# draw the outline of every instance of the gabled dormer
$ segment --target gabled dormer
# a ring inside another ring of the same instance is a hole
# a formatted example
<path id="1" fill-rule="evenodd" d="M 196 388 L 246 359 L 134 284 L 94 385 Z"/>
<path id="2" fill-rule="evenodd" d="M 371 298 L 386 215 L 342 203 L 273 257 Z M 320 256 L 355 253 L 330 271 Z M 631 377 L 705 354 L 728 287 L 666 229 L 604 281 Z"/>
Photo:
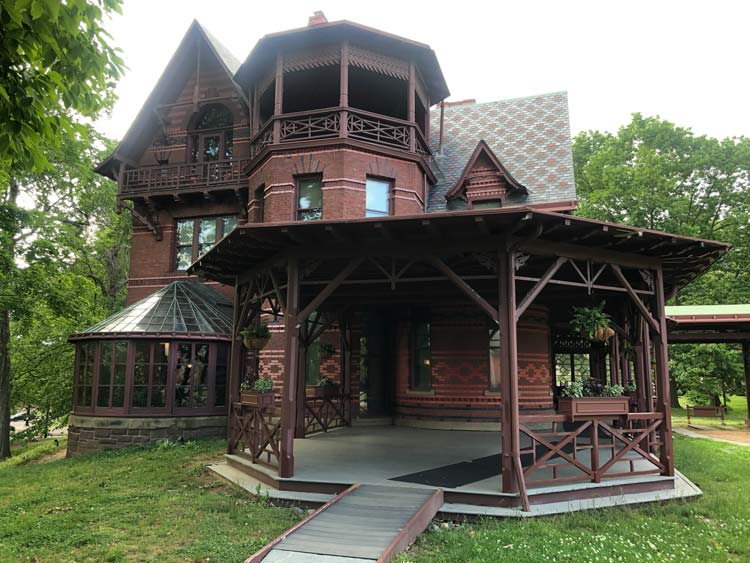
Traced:
<path id="1" fill-rule="evenodd" d="M 133 123 L 112 155 L 97 168 L 98 172 L 118 181 L 118 201 L 131 200 L 136 208 L 157 205 L 160 199 L 213 198 L 220 191 L 239 191 L 246 185 L 241 170 L 248 152 L 249 127 L 247 98 L 233 76 L 241 63 L 195 20 L 189 28 L 173 56 Z"/>
<path id="2" fill-rule="evenodd" d="M 470 208 L 477 209 L 502 207 L 508 195 L 528 195 L 528 190 L 514 178 L 483 139 L 481 140 L 470 157 L 461 175 L 455 185 L 445 196 L 447 200 L 460 199 L 466 201 Z"/>

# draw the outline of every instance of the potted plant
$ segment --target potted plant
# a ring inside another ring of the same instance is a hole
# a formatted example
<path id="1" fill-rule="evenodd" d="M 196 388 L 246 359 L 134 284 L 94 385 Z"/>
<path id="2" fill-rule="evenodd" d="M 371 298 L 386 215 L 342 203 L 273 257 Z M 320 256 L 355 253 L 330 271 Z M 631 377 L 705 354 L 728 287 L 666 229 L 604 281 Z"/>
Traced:
<path id="1" fill-rule="evenodd" d="M 318 379 L 316 388 L 318 396 L 325 398 L 332 398 L 338 395 L 340 387 L 339 383 L 329 377 L 325 376 Z"/>
<path id="2" fill-rule="evenodd" d="M 627 396 L 623 396 L 624 388 L 619 385 L 603 385 L 591 382 L 587 383 L 578 381 L 565 383 L 561 387 L 558 403 L 558 413 L 570 416 L 572 420 L 601 416 L 621 416 L 629 413 L 629 400 Z"/>
<path id="3" fill-rule="evenodd" d="M 251 350 L 261 350 L 269 342 L 271 335 L 270 330 L 267 324 L 262 323 L 257 325 L 253 325 L 245 328 L 240 331 L 244 346 Z"/>
<path id="4" fill-rule="evenodd" d="M 576 332 L 593 341 L 601 342 L 605 342 L 616 333 L 609 325 L 610 321 L 610 316 L 604 312 L 604 301 L 597 306 L 593 307 L 573 307 L 574 313 L 571 325 Z"/>
<path id="5" fill-rule="evenodd" d="M 241 392 L 241 403 L 251 405 L 258 407 L 268 407 L 274 405 L 274 383 L 272 378 L 263 376 L 257 379 L 254 383 L 243 383 L 240 388 Z"/>

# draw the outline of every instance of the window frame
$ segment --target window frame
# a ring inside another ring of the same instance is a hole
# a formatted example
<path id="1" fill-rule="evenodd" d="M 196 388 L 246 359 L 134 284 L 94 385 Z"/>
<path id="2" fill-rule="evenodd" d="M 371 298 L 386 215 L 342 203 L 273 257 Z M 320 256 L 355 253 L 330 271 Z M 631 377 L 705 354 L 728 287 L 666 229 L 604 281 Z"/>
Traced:
<path id="1" fill-rule="evenodd" d="M 365 182 L 365 217 L 386 217 L 394 214 L 395 181 L 391 178 L 374 175 L 366 175 Z M 384 215 L 368 215 L 367 200 L 367 191 L 368 183 L 370 180 L 387 184 L 388 190 L 386 200 L 386 211 Z"/>
<path id="2" fill-rule="evenodd" d="M 324 182 L 322 173 L 315 173 L 313 174 L 303 174 L 294 176 L 295 184 L 295 195 L 293 203 L 294 208 L 293 215 L 293 220 L 298 221 L 309 221 L 324 220 L 323 213 L 324 208 L 323 195 Z M 301 209 L 299 205 L 301 184 L 303 182 L 312 180 L 315 179 L 319 180 L 320 184 L 321 199 L 320 208 L 320 219 L 303 219 L 301 213 L 305 211 L 316 210 L 316 208 Z"/>
<path id="3" fill-rule="evenodd" d="M 144 413 L 165 414 L 170 412 L 170 381 L 172 346 L 172 341 L 159 339 L 144 339 L 142 340 L 132 340 L 133 354 L 131 386 L 131 400 L 129 404 L 130 413 L 146 414 Z M 164 385 L 165 389 L 164 400 L 164 406 L 160 407 L 151 406 L 153 389 L 158 386 L 153 384 L 154 379 L 155 365 L 154 359 L 156 348 L 168 343 L 168 350 L 166 360 L 166 379 Z M 147 399 L 148 407 L 135 406 L 136 388 L 135 376 L 137 352 L 136 351 L 138 344 L 144 344 L 148 345 L 149 351 L 149 357 L 146 363 L 147 375 L 147 384 L 142 386 L 147 387 Z"/>
<path id="4" fill-rule="evenodd" d="M 133 352 L 130 339 L 126 338 L 110 338 L 100 340 L 97 344 L 97 363 L 95 369 L 95 390 L 93 394 L 93 405 L 94 413 L 127 414 L 129 409 L 132 384 L 132 378 Z M 116 362 L 116 347 L 117 343 L 124 343 L 126 346 L 124 368 L 125 368 L 123 388 L 123 401 L 122 406 L 112 406 L 112 402 L 114 397 L 114 382 Z M 105 344 L 112 346 L 112 353 L 109 371 L 110 381 L 106 387 L 109 395 L 108 404 L 104 406 L 99 405 L 99 392 L 101 387 L 102 349 Z"/>
<path id="5" fill-rule="evenodd" d="M 85 414 L 94 412 L 96 399 L 97 379 L 99 356 L 99 341 L 83 340 L 78 342 L 76 346 L 75 357 L 74 390 L 73 404 L 72 406 L 73 412 Z M 90 388 L 90 400 L 88 405 L 79 405 L 78 402 L 80 392 L 81 362 L 82 346 L 89 346 L 91 349 L 91 374 L 90 385 L 86 385 Z"/>
<path id="6" fill-rule="evenodd" d="M 224 233 L 224 220 L 231 218 L 236 221 L 235 227 L 239 225 L 239 216 L 228 214 L 230 215 L 217 215 L 198 217 L 175 218 L 173 243 L 172 262 L 172 267 L 174 272 L 185 272 L 187 269 L 179 269 L 179 254 L 181 248 L 187 248 L 188 244 L 179 244 L 179 223 L 185 223 L 192 222 L 191 259 L 191 264 L 195 262 L 202 254 L 200 254 L 200 226 L 202 221 L 214 220 L 215 224 L 215 239 L 211 248 L 220 242 L 229 232 Z"/>

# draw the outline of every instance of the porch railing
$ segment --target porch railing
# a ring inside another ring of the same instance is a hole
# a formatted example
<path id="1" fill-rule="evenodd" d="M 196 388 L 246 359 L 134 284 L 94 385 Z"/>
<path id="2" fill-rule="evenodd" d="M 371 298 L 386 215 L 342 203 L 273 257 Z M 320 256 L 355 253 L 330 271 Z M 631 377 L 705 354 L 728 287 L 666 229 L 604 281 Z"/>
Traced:
<path id="1" fill-rule="evenodd" d="M 526 487 L 582 481 L 600 482 L 605 478 L 610 478 L 662 473 L 666 470 L 658 455 L 662 445 L 658 437 L 664 418 L 663 413 L 653 412 L 629 414 L 613 421 L 594 417 L 573 422 L 566 415 L 533 415 L 521 416 L 521 464 Z"/>
<path id="2" fill-rule="evenodd" d="M 148 166 L 135 168 L 124 172 L 121 184 L 121 192 L 129 194 L 146 193 L 157 191 L 174 191 L 210 188 L 224 185 L 243 184 L 242 170 L 249 163 L 249 159 L 216 161 L 207 163 L 198 163 Z"/>
<path id="3" fill-rule="evenodd" d="M 304 416 L 305 436 L 320 432 L 326 432 L 331 429 L 351 425 L 351 402 L 343 396 L 335 396 L 333 397 L 306 397 L 305 402 Z"/>
<path id="4" fill-rule="evenodd" d="M 420 129 L 415 123 L 354 108 L 337 107 L 284 114 L 270 118 L 250 141 L 250 158 L 254 158 L 270 145 L 309 140 L 347 137 L 386 147 L 416 153 L 431 163 L 432 153 Z"/>
<path id="5" fill-rule="evenodd" d="M 228 447 L 229 453 L 237 454 L 247 458 L 254 463 L 260 462 L 278 469 L 281 456 L 280 448 L 281 430 L 281 423 L 280 410 L 275 407 L 260 407 L 239 402 L 234 402 L 230 410 L 230 421 L 228 431 Z"/>

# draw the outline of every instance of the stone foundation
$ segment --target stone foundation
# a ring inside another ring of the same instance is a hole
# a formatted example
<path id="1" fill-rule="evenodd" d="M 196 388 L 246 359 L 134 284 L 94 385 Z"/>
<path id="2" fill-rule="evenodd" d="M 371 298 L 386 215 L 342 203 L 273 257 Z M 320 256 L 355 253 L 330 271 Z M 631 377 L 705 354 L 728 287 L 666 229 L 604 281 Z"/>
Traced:
<path id="1" fill-rule="evenodd" d="M 106 449 L 113 449 L 168 439 L 175 440 L 181 437 L 187 440 L 203 437 L 226 437 L 227 416 L 177 417 L 109 417 L 78 415 L 71 415 L 69 419 L 67 455 L 69 457 L 94 453 Z"/>

